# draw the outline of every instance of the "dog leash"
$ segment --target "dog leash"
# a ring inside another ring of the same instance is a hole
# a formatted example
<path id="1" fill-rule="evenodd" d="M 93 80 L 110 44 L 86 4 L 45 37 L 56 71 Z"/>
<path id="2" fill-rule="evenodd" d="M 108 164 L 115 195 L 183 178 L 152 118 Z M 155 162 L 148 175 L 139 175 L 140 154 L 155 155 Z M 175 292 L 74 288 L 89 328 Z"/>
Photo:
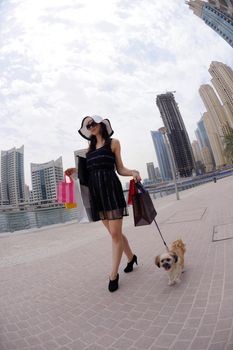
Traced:
<path id="1" fill-rule="evenodd" d="M 155 217 L 153 220 L 157 228 L 161 238 L 167 250 L 168 252 L 169 250 L 169 249 L 165 241 L 158 225 L 155 219 Z M 142 192 L 147 192 L 143 185 L 142 186 L 141 182 L 137 182 L 136 185 L 138 189 Z M 153 206 L 153 201 L 152 204 Z"/>
<path id="2" fill-rule="evenodd" d="M 155 219 L 153 220 L 158 230 L 164 245 L 165 245 L 165 246 L 168 252 L 169 250 L 169 249 L 163 237 L 158 225 Z"/>

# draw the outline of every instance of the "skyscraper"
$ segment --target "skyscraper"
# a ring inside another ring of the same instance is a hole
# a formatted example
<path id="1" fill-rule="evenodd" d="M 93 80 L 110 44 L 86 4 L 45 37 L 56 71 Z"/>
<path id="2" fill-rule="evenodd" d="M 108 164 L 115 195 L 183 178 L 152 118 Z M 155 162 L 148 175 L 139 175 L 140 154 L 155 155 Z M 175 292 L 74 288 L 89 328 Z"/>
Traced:
<path id="1" fill-rule="evenodd" d="M 151 131 L 151 134 L 156 153 L 159 166 L 161 175 L 163 181 L 167 181 L 172 179 L 172 173 L 169 161 L 169 158 L 163 136 L 159 131 Z"/>
<path id="2" fill-rule="evenodd" d="M 208 3 L 215 7 L 216 8 L 222 11 L 222 12 L 231 16 L 233 16 L 233 1 L 231 0 L 208 0 Z"/>
<path id="3" fill-rule="evenodd" d="M 225 112 L 216 94 L 211 86 L 207 84 L 205 84 L 200 87 L 199 92 L 205 106 L 207 110 L 207 113 L 204 113 L 203 118 L 204 123 L 210 143 L 215 163 L 217 168 L 219 168 L 225 164 L 226 162 L 224 155 L 224 137 L 229 131 L 229 125 L 226 118 Z"/>
<path id="4" fill-rule="evenodd" d="M 211 115 L 207 112 L 206 111 L 203 115 L 203 120 L 207 133 L 210 143 L 213 154 L 216 167 L 216 168 L 220 168 L 221 166 L 225 165 L 226 162 L 224 156 L 223 149 L 222 138 L 220 138 L 218 133 L 216 129 L 216 126 Z"/>
<path id="5" fill-rule="evenodd" d="M 196 168 L 197 174 L 201 174 L 205 172 L 205 167 L 203 158 L 200 146 L 197 140 L 194 140 L 192 143 L 192 148 L 196 164 Z"/>
<path id="6" fill-rule="evenodd" d="M 223 136 L 228 134 L 229 132 L 230 127 L 227 119 L 226 114 L 213 88 L 208 84 L 204 84 L 199 88 L 199 92 L 203 102 L 207 110 L 207 111 L 212 119 L 214 124 L 215 124 L 216 132 L 219 136 L 220 139 L 221 137 L 222 148 L 223 146 Z"/>
<path id="7" fill-rule="evenodd" d="M 192 143 L 192 146 L 194 157 L 196 161 L 201 161 L 202 163 L 202 159 L 201 150 L 199 144 L 195 139 Z"/>
<path id="8" fill-rule="evenodd" d="M 175 100 L 173 93 L 169 92 L 168 93 L 157 95 L 156 102 L 158 107 L 166 129 L 168 137 L 172 150 L 177 169 L 181 177 L 192 176 L 192 171 L 195 167 L 195 163 L 189 138 L 179 110 L 178 105 Z"/>
<path id="9" fill-rule="evenodd" d="M 156 181 L 156 177 L 155 168 L 153 162 L 150 162 L 146 164 L 147 166 L 148 177 L 150 181 L 155 183 Z"/>
<path id="10" fill-rule="evenodd" d="M 232 0 L 208 0 L 208 2 L 201 0 L 190 0 L 186 2 L 193 11 L 195 15 L 203 19 L 206 24 L 210 27 L 217 33 L 233 47 L 233 7 Z"/>
<path id="11" fill-rule="evenodd" d="M 46 200 L 57 199 L 57 185 L 59 180 L 60 182 L 63 178 L 63 172 L 62 157 L 60 157 L 54 161 L 54 160 L 41 164 L 31 163 L 31 174 L 32 182 L 33 200 L 35 201 Z"/>
<path id="12" fill-rule="evenodd" d="M 196 131 L 195 132 L 197 139 L 198 142 L 200 147 L 203 160 L 207 172 L 211 171 L 214 169 L 215 165 L 214 157 L 213 154 L 209 139 L 207 134 L 203 119 L 203 116 L 200 121 L 197 124 L 198 127 Z"/>
<path id="13" fill-rule="evenodd" d="M 213 61 L 210 66 L 209 71 L 212 77 L 211 81 L 219 96 L 223 105 L 228 122 L 229 126 L 233 129 L 233 70 L 228 66 L 227 65 L 220 62 Z"/>
<path id="14" fill-rule="evenodd" d="M 13 148 L 9 150 L 5 151 L 1 151 L 1 183 L 2 205 L 11 205 L 16 206 L 24 201 L 25 197 L 24 188 L 25 184 L 24 175 L 24 145 L 19 148 Z"/>

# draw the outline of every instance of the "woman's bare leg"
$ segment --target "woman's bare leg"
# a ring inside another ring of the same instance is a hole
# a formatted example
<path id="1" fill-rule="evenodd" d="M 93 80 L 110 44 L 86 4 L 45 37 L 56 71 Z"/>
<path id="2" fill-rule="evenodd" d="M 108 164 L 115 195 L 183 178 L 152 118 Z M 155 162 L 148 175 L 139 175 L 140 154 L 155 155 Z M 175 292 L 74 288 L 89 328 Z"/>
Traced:
<path id="1" fill-rule="evenodd" d="M 128 241 L 125 235 L 122 232 L 123 242 L 123 250 L 125 255 L 127 256 L 128 262 L 132 260 L 134 254 L 133 253 L 131 249 Z M 109 220 L 103 220 L 102 222 L 109 232 L 111 234 L 109 227 Z M 122 226 L 121 228 L 121 233 L 122 231 Z"/>
<path id="2" fill-rule="evenodd" d="M 122 225 L 122 219 L 116 220 L 109 220 L 109 231 L 112 237 L 112 271 L 110 277 L 111 281 L 112 280 L 116 279 L 118 272 L 119 267 L 122 256 L 123 250 L 123 246 Z"/>

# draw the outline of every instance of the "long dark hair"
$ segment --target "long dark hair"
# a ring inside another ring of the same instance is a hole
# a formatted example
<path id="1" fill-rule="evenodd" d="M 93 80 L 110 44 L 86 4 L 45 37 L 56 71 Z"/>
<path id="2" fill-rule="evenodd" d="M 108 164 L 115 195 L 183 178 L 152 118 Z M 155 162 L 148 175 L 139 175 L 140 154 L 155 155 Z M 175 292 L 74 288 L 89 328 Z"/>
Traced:
<path id="1" fill-rule="evenodd" d="M 104 143 L 105 145 L 109 143 L 110 141 L 110 137 L 108 133 L 107 128 L 105 124 L 101 122 L 100 125 L 100 133 L 102 138 L 104 139 L 105 143 Z M 91 135 L 89 146 L 87 153 L 94 151 L 96 148 L 97 140 L 95 135 Z"/>

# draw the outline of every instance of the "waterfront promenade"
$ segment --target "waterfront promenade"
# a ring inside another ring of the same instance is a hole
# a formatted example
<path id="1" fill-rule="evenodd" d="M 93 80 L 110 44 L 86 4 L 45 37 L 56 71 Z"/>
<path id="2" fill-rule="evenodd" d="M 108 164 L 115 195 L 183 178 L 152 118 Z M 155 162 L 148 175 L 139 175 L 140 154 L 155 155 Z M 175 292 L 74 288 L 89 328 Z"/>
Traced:
<path id="1" fill-rule="evenodd" d="M 111 242 L 101 223 L 79 225 L 75 223 L 46 228 L 29 233 L 11 235 L 0 238 L 0 350 L 22 349 L 27 350 L 144 350 L 233 350 L 233 178 L 232 176 L 179 193 L 182 200 L 177 201 L 174 194 L 154 201 L 158 214 L 157 219 L 167 244 L 178 238 L 183 238 L 187 248 L 185 270 L 180 285 L 169 286 L 165 272 L 154 265 L 154 257 L 164 251 L 164 246 L 154 225 L 134 228 L 132 214 L 124 220 L 124 230 L 138 258 L 139 264 L 130 275 L 123 272 L 126 262 L 125 256 L 121 265 L 119 290 L 112 294 L 107 290 L 109 269 L 111 264 Z"/>

